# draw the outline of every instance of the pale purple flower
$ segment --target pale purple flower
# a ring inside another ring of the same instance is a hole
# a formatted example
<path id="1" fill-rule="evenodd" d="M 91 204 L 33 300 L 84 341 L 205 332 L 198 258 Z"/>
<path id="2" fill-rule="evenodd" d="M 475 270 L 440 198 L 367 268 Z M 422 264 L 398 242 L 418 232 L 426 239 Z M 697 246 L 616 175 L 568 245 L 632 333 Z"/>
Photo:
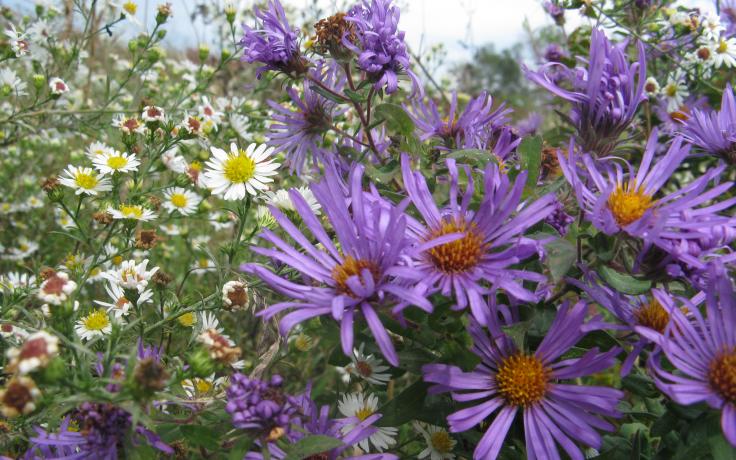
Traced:
<path id="1" fill-rule="evenodd" d="M 585 335 L 582 328 L 588 309 L 586 303 L 580 302 L 571 307 L 569 303 L 562 304 L 548 332 L 534 353 L 518 349 L 511 339 L 493 325 L 490 336 L 472 319 L 469 328 L 473 341 L 472 352 L 480 358 L 480 363 L 473 371 L 465 372 L 455 366 L 443 364 L 432 364 L 423 366 L 424 380 L 434 384 L 429 393 L 451 392 L 453 399 L 466 407 L 447 416 L 451 433 L 467 431 L 485 421 L 489 426 L 476 445 L 473 458 L 491 460 L 497 458 L 517 413 L 522 413 L 527 456 L 531 459 L 559 458 L 558 445 L 573 459 L 584 458 L 578 443 L 600 449 L 602 439 L 597 430 L 614 431 L 616 427 L 601 417 L 621 417 L 616 408 L 624 393 L 612 388 L 561 382 L 576 379 L 608 369 L 615 363 L 615 357 L 621 350 L 616 347 L 602 354 L 596 346 L 578 358 L 559 359 Z"/>
<path id="2" fill-rule="evenodd" d="M 684 123 L 683 134 L 687 140 L 706 152 L 722 158 L 731 164 L 736 164 L 736 102 L 731 84 L 728 83 L 723 93 L 720 110 L 716 111 L 704 109 L 693 109 L 691 114 Z"/>
<path id="3" fill-rule="evenodd" d="M 296 398 L 287 394 L 282 391 L 283 378 L 278 375 L 274 375 L 267 381 L 252 378 L 240 373 L 236 373 L 231 377 L 230 384 L 227 389 L 227 402 L 225 409 L 232 417 L 233 426 L 252 432 L 265 437 L 276 434 L 281 430 L 288 435 L 291 431 L 291 424 L 298 416 L 298 404 Z"/>

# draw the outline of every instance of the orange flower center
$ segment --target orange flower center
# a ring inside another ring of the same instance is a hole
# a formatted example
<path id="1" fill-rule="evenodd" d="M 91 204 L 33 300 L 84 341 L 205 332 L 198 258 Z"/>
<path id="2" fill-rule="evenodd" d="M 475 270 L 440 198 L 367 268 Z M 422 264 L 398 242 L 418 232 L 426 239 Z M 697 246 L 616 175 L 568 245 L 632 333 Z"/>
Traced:
<path id="1" fill-rule="evenodd" d="M 486 246 L 483 240 L 483 236 L 476 228 L 474 223 L 468 224 L 463 220 L 458 221 L 446 220 L 440 227 L 431 231 L 428 240 L 452 233 L 463 233 L 464 236 L 454 241 L 436 246 L 428 250 L 431 260 L 438 269 L 446 273 L 457 273 L 467 271 L 478 264 Z"/>
<path id="2" fill-rule="evenodd" d="M 499 367 L 496 380 L 499 391 L 509 403 L 518 406 L 527 406 L 535 403 L 542 399 L 547 391 L 547 387 L 549 371 L 536 356 L 518 353 L 504 359 Z"/>
<path id="3" fill-rule="evenodd" d="M 710 362 L 708 376 L 711 387 L 723 397 L 727 401 L 731 403 L 736 403 L 736 348 L 730 348 L 725 350 L 719 354 Z"/>
<path id="4" fill-rule="evenodd" d="M 338 293 L 350 295 L 352 297 L 357 297 L 347 285 L 347 280 L 354 276 L 358 276 L 362 281 L 362 274 L 364 270 L 368 270 L 371 274 L 375 283 L 380 277 L 380 270 L 377 264 L 373 261 L 361 259 L 356 259 L 351 256 L 346 256 L 343 263 L 334 267 L 332 271 L 332 277 L 336 284 L 336 289 Z"/>
<path id="5" fill-rule="evenodd" d="M 654 203 L 651 196 L 647 194 L 640 188 L 630 190 L 627 184 L 619 184 L 613 192 L 608 196 L 608 206 L 619 226 L 624 227 L 636 221 L 642 217 L 648 209 L 652 207 Z"/>
<path id="6" fill-rule="evenodd" d="M 661 333 L 664 331 L 669 322 L 670 318 L 669 314 L 656 299 L 652 299 L 648 304 L 642 306 L 634 312 L 634 316 L 639 324 Z"/>

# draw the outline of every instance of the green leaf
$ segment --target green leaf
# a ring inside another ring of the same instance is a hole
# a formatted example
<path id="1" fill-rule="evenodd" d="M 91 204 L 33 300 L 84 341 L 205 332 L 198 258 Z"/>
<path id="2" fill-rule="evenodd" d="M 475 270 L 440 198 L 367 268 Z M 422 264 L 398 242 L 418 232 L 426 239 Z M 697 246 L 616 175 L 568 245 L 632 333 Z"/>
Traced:
<path id="1" fill-rule="evenodd" d="M 394 131 L 405 136 L 412 136 L 414 129 L 414 124 L 412 120 L 400 105 L 389 103 L 383 103 L 375 107 L 374 112 L 375 117 L 385 120 L 390 130 Z"/>
<path id="2" fill-rule="evenodd" d="M 216 449 L 219 444 L 219 433 L 215 429 L 200 425 L 197 426 L 193 425 L 183 425 L 179 427 L 184 438 L 191 445 L 208 449 Z"/>
<path id="3" fill-rule="evenodd" d="M 509 336 L 519 350 L 525 350 L 525 341 L 526 335 L 530 327 L 530 321 L 521 321 L 514 324 L 507 326 L 503 326 L 502 329 L 507 336 Z"/>
<path id="4" fill-rule="evenodd" d="M 332 437 L 321 435 L 314 435 L 303 438 L 288 448 L 285 460 L 300 460 L 310 456 L 322 453 L 341 446 L 344 444 L 341 441 Z"/>
<path id="5" fill-rule="evenodd" d="M 319 94 L 327 99 L 339 104 L 345 102 L 345 100 L 338 97 L 334 94 L 317 85 L 311 85 L 310 88 L 313 91 Z"/>
<path id="6" fill-rule="evenodd" d="M 575 262 L 576 256 L 576 249 L 574 245 L 565 239 L 558 238 L 544 245 L 548 255 L 545 260 L 545 264 L 549 270 L 552 277 L 553 281 L 558 282 L 566 275 Z"/>
<path id="7" fill-rule="evenodd" d="M 229 451 L 228 456 L 228 460 L 242 460 L 249 451 L 250 451 L 254 441 L 253 439 L 246 437 L 242 437 Z"/>
<path id="8" fill-rule="evenodd" d="M 651 281 L 638 279 L 628 275 L 618 272 L 611 268 L 606 266 L 600 266 L 598 271 L 602 278 L 613 288 L 622 293 L 633 295 L 637 295 L 645 293 L 649 291 L 651 287 Z"/>
<path id="9" fill-rule="evenodd" d="M 381 407 L 376 411 L 384 415 L 375 423 L 379 426 L 389 426 L 394 427 L 402 425 L 416 418 L 418 414 L 423 411 L 424 402 L 429 384 L 420 380 L 411 385 L 396 397 Z"/>
<path id="10" fill-rule="evenodd" d="M 463 150 L 459 150 L 453 151 L 445 156 L 448 158 L 456 159 L 463 163 L 484 165 L 490 161 L 495 161 L 495 157 L 491 157 L 488 152 L 476 149 L 467 149 Z"/>
<path id="11" fill-rule="evenodd" d="M 541 165 L 542 138 L 539 136 L 532 136 L 524 139 L 519 146 L 518 150 L 520 157 L 520 162 L 521 170 L 528 170 L 528 175 L 525 190 L 525 195 L 530 195 L 535 191 Z"/>

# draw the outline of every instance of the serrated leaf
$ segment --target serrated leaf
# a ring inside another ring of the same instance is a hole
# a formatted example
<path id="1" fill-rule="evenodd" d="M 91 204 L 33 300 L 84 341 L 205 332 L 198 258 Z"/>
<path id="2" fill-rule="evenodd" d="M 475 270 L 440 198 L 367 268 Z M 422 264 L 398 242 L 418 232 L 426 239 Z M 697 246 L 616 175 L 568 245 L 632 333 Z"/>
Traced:
<path id="1" fill-rule="evenodd" d="M 638 279 L 631 276 L 619 272 L 607 266 L 600 266 L 598 271 L 602 278 L 613 288 L 622 293 L 633 295 L 638 295 L 643 294 L 649 291 L 651 287 L 651 281 Z"/>
<path id="2" fill-rule="evenodd" d="M 383 103 L 377 106 L 376 106 L 373 113 L 375 117 L 385 120 L 390 130 L 394 131 L 405 136 L 412 136 L 414 129 L 414 124 L 412 120 L 402 107 L 399 105 L 391 103 Z"/>
<path id="3" fill-rule="evenodd" d="M 288 448 L 285 460 L 299 460 L 334 449 L 343 445 L 341 441 L 332 437 L 321 435 L 314 435 L 303 438 Z"/>

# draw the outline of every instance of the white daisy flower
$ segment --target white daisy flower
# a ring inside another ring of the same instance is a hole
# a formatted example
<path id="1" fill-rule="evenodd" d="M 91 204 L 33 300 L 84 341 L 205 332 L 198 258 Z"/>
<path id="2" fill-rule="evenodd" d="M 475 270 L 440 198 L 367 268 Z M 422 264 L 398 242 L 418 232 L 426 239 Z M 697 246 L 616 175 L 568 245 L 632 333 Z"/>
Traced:
<path id="1" fill-rule="evenodd" d="M 15 203 L 7 202 L 0 202 L 0 214 L 7 215 L 18 211 L 18 207 Z"/>
<path id="2" fill-rule="evenodd" d="M 2 275 L 0 275 L 0 290 L 13 291 L 17 289 L 25 289 L 34 287 L 36 283 L 36 277 L 31 274 L 13 271 Z"/>
<path id="3" fill-rule="evenodd" d="M 667 103 L 667 109 L 669 113 L 677 110 L 683 105 L 685 99 L 688 95 L 687 87 L 680 77 L 675 77 L 669 79 L 666 85 L 662 88 L 661 93 Z"/>
<path id="4" fill-rule="evenodd" d="M 100 308 L 94 310 L 87 315 L 78 320 L 74 328 L 78 336 L 83 340 L 88 341 L 98 337 L 102 337 L 108 334 L 112 331 L 112 324 L 108 315 L 104 309 Z"/>
<path id="5" fill-rule="evenodd" d="M 371 354 L 367 355 L 363 352 L 365 344 L 361 343 L 360 347 L 353 350 L 353 354 L 350 358 L 352 362 L 343 368 L 337 367 L 338 372 L 342 374 L 343 380 L 346 384 L 350 382 L 351 376 L 355 376 L 375 385 L 385 385 L 391 378 L 391 374 L 385 373 L 390 367 L 383 365 L 382 359 L 376 358 Z"/>
<path id="6" fill-rule="evenodd" d="M 211 239 L 210 235 L 197 235 L 191 239 L 193 249 L 201 249 L 206 248 L 208 244 Z"/>
<path id="7" fill-rule="evenodd" d="M 89 275 L 86 282 L 87 283 L 89 284 L 104 280 L 105 280 L 104 273 L 103 269 L 99 266 L 95 266 L 89 271 Z"/>
<path id="8" fill-rule="evenodd" d="M 146 259 L 139 263 L 134 260 L 123 261 L 119 266 L 113 270 L 106 272 L 105 276 L 109 281 L 127 289 L 136 289 L 140 294 L 145 290 L 153 274 L 157 272 L 160 267 L 155 267 L 150 270 L 146 269 L 149 261 Z"/>
<path id="9" fill-rule="evenodd" d="M 27 200 L 25 204 L 28 208 L 34 209 L 38 209 L 39 208 L 44 207 L 44 201 L 42 196 L 37 196 L 33 195 L 35 196 L 30 196 Z"/>
<path id="10" fill-rule="evenodd" d="M 363 421 L 372 415 L 377 411 L 379 403 L 378 399 L 374 394 L 370 394 L 366 397 L 363 393 L 359 393 L 343 394 L 341 399 L 338 403 L 338 409 L 343 416 L 348 417 L 357 417 L 358 420 Z M 398 429 L 394 427 L 376 427 L 377 431 L 369 437 L 359 442 L 358 445 L 364 452 L 369 452 L 371 444 L 377 452 L 381 452 L 390 447 L 396 443 L 395 437 L 398 433 Z M 355 424 L 346 424 L 342 429 L 344 435 L 354 428 Z"/>
<path id="11" fill-rule="evenodd" d="M 23 81 L 22 81 L 12 69 L 4 68 L 0 70 L 0 94 L 8 95 L 13 94 L 17 97 L 23 96 L 29 94 L 26 92 L 27 84 Z"/>
<path id="12" fill-rule="evenodd" d="M 267 184 L 274 181 L 269 176 L 275 175 L 279 164 L 267 159 L 272 153 L 274 149 L 263 144 L 258 146 L 254 143 L 250 144 L 246 150 L 239 149 L 236 144 L 232 142 L 229 153 L 215 147 L 211 147 L 212 156 L 206 163 L 209 169 L 204 174 L 207 186 L 217 195 L 222 195 L 225 200 L 241 200 L 246 197 L 246 192 L 254 196 L 260 191 L 267 190 Z"/>
<path id="13" fill-rule="evenodd" d="M 71 228 L 75 226 L 73 219 L 63 209 L 59 208 L 55 208 L 54 212 L 55 214 L 55 220 L 58 225 L 64 229 Z"/>
<path id="14" fill-rule="evenodd" d="M 707 10 L 705 13 L 701 15 L 702 35 L 705 39 L 715 41 L 721 36 L 721 33 L 725 31 L 725 27 L 721 24 L 719 16 Z"/>
<path id="15" fill-rule="evenodd" d="M 212 329 L 220 333 L 224 331 L 215 315 L 211 312 L 198 312 L 197 330 L 196 334 L 199 334 L 210 329 Z"/>
<path id="16" fill-rule="evenodd" d="M 67 168 L 64 172 L 67 176 L 59 176 L 59 183 L 75 190 L 76 195 L 84 194 L 91 195 L 96 195 L 100 192 L 109 191 L 113 188 L 109 178 L 100 175 L 90 167 L 77 167 L 69 164 Z"/>
<path id="17" fill-rule="evenodd" d="M 644 90 L 647 95 L 651 97 L 658 95 L 660 91 L 660 85 L 654 77 L 650 77 L 645 81 Z"/>
<path id="18" fill-rule="evenodd" d="M 210 259 L 206 257 L 200 257 L 195 261 L 191 267 L 191 273 L 200 276 L 205 274 L 209 272 L 214 272 L 217 268 L 214 262 Z"/>
<path id="19" fill-rule="evenodd" d="M 285 189 L 281 189 L 274 192 L 269 191 L 265 192 L 267 204 L 274 206 L 284 211 L 297 211 L 290 197 L 289 190 Z M 309 187 L 303 186 L 294 189 L 303 197 L 309 207 L 316 215 L 320 214 L 321 205 L 318 202 L 312 191 Z"/>
<path id="20" fill-rule="evenodd" d="M 185 216 L 189 215 L 196 212 L 198 206 L 202 200 L 202 197 L 192 191 L 179 187 L 173 187 L 163 191 L 165 200 L 162 204 L 166 210 L 172 213 L 176 211 Z"/>
<path id="21" fill-rule="evenodd" d="M 208 125 L 198 116 L 191 115 L 185 114 L 185 116 L 181 123 L 177 127 L 178 130 L 183 130 L 187 133 L 193 136 L 205 137 L 208 131 L 207 130 Z M 211 121 L 209 125 L 211 128 Z"/>
<path id="22" fill-rule="evenodd" d="M 69 88 L 67 84 L 61 79 L 56 77 L 50 79 L 49 83 L 49 87 L 52 94 L 57 95 L 62 95 L 69 92 Z"/>
<path id="23" fill-rule="evenodd" d="M 140 205 L 126 204 L 121 204 L 118 209 L 110 207 L 107 212 L 111 214 L 114 219 L 129 219 L 141 221 L 149 221 L 156 218 L 156 214 L 151 210 Z"/>
<path id="24" fill-rule="evenodd" d="M 119 319 L 129 314 L 130 309 L 134 307 L 133 303 L 126 297 L 124 289 L 120 285 L 111 282 L 110 284 L 105 286 L 105 289 L 112 302 L 105 302 L 96 300 L 93 302 L 99 305 L 105 307 L 108 313 L 112 313 L 115 318 Z M 136 302 L 139 306 L 146 303 L 150 303 L 154 293 L 150 290 L 146 289 L 140 292 Z"/>
<path id="25" fill-rule="evenodd" d="M 13 260 L 17 261 L 25 259 L 29 257 L 38 250 L 39 246 L 38 243 L 29 240 L 24 236 L 19 236 L 17 242 L 17 246 L 8 249 L 9 254 L 5 255 L 3 258 L 7 260 Z"/>
<path id="26" fill-rule="evenodd" d="M 161 159 L 167 169 L 177 173 L 183 173 L 187 172 L 188 167 L 187 161 L 179 154 L 178 149 L 172 149 L 167 151 L 162 154 Z"/>
<path id="27" fill-rule="evenodd" d="M 29 336 L 29 332 L 22 328 L 6 322 L 7 323 L 0 323 L 0 336 L 5 339 L 24 340 Z"/>
<path id="28" fill-rule="evenodd" d="M 119 3 L 110 2 L 110 5 L 116 8 L 119 13 L 121 17 L 123 17 L 138 26 L 142 26 L 141 22 L 136 16 L 138 9 L 138 5 L 135 1 L 131 0 L 126 0 L 126 1 Z"/>
<path id="29" fill-rule="evenodd" d="M 446 429 L 433 425 L 425 424 L 415 421 L 413 425 L 416 431 L 422 435 L 426 443 L 427 447 L 419 453 L 417 457 L 421 459 L 429 457 L 430 460 L 453 460 L 455 456 L 452 451 L 457 442 L 451 437 Z"/>
<path id="30" fill-rule="evenodd" d="M 11 48 L 14 53 L 16 57 L 19 57 L 30 54 L 30 46 L 29 42 L 26 37 L 26 34 L 19 32 L 12 23 L 8 25 L 10 28 L 5 31 L 5 35 L 8 37 Z"/>
<path id="31" fill-rule="evenodd" d="M 154 106 L 146 106 L 143 110 L 141 117 L 144 122 L 165 122 L 165 116 L 164 109 L 160 107 Z"/>
<path id="32" fill-rule="evenodd" d="M 718 41 L 714 43 L 712 48 L 713 54 L 712 58 L 714 67 L 719 68 L 725 66 L 729 68 L 736 66 L 736 37 L 727 38 L 722 36 Z"/>
<path id="33" fill-rule="evenodd" d="M 36 370 L 47 366 L 52 359 L 58 355 L 59 346 L 58 348 L 59 339 L 56 337 L 44 331 L 39 331 L 27 337 L 21 347 L 9 349 L 6 354 L 9 360 L 6 369 L 7 373 L 16 372 L 21 375 L 26 375 Z"/>
<path id="34" fill-rule="evenodd" d="M 111 147 L 102 142 L 92 142 L 87 148 L 85 152 L 89 159 L 94 160 L 98 156 L 113 151 Z"/>
<path id="35" fill-rule="evenodd" d="M 182 227 L 179 226 L 173 223 L 166 223 L 168 224 L 160 225 L 159 227 L 166 235 L 171 236 L 177 236 L 182 234 L 183 232 Z"/>
<path id="36" fill-rule="evenodd" d="M 204 120 L 208 120 L 213 122 L 217 125 L 221 124 L 224 117 L 223 113 L 215 109 L 210 102 L 207 96 L 202 96 L 202 105 L 199 106 L 198 111 L 199 116 Z"/>
<path id="37" fill-rule="evenodd" d="M 124 113 L 116 116 L 113 120 L 112 125 L 113 126 L 121 130 L 125 134 L 131 135 L 132 134 L 144 134 L 146 130 L 145 125 L 140 120 L 135 117 L 127 117 Z"/>
<path id="38" fill-rule="evenodd" d="M 191 399 L 198 399 L 204 396 L 211 396 L 220 389 L 224 387 L 227 382 L 224 377 L 215 378 L 215 373 L 206 378 L 202 378 L 196 377 L 192 379 L 185 379 L 181 381 L 181 385 L 187 396 Z"/>
<path id="39" fill-rule="evenodd" d="M 95 156 L 92 160 L 95 168 L 102 174 L 109 174 L 111 175 L 117 172 L 125 173 L 130 172 L 137 171 L 140 162 L 137 158 L 135 154 L 130 154 L 111 149 L 107 151 Z"/>
<path id="40" fill-rule="evenodd" d="M 77 284 L 73 281 L 69 279 L 69 275 L 64 272 L 55 272 L 41 283 L 37 297 L 42 301 L 52 305 L 60 305 L 67 300 L 69 296 L 77 288 Z"/>
<path id="41" fill-rule="evenodd" d="M 223 230 L 228 230 L 234 228 L 234 222 L 233 218 L 230 213 L 226 213 L 218 211 L 214 211 L 209 214 L 209 219 L 210 223 L 214 229 L 218 231 Z"/>

